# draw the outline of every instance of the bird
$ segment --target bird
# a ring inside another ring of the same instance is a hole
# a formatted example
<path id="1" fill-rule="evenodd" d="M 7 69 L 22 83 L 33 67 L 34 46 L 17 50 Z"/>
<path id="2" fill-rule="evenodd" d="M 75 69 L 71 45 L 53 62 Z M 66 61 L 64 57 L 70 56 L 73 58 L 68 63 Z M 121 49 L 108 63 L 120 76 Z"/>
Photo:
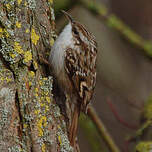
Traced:
<path id="1" fill-rule="evenodd" d="M 69 107 L 71 112 L 66 114 L 71 116 L 71 121 L 69 124 L 69 139 L 71 146 L 74 146 L 77 134 L 78 120 L 81 111 L 82 112 L 87 113 L 87 108 L 92 98 L 96 82 L 96 69 L 97 47 L 97 43 L 94 36 L 88 31 L 86 27 L 77 21 L 74 20 L 66 11 L 62 10 L 63 13 L 68 20 L 69 21 L 57 38 L 50 52 L 49 61 L 51 68 L 53 74 L 55 78 L 60 89 L 64 92 L 65 96 L 69 98 L 69 102 L 70 106 Z"/>

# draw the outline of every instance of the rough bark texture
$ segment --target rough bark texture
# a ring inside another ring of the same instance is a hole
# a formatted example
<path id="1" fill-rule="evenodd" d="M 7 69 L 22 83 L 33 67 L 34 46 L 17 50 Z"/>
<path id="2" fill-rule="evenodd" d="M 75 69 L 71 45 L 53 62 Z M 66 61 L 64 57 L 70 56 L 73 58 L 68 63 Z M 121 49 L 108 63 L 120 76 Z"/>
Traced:
<path id="1" fill-rule="evenodd" d="M 25 151 L 26 152 L 43 152 L 47 151 L 52 152 L 69 152 L 74 150 L 69 143 L 67 132 L 66 124 L 63 117 L 60 112 L 60 109 L 53 99 L 52 88 L 53 78 L 47 74 L 48 67 L 39 61 L 42 54 L 44 58 L 47 58 L 55 37 L 54 28 L 54 13 L 52 7 L 52 0 L 1 0 L 0 3 L 0 151 L 7 152 Z"/>

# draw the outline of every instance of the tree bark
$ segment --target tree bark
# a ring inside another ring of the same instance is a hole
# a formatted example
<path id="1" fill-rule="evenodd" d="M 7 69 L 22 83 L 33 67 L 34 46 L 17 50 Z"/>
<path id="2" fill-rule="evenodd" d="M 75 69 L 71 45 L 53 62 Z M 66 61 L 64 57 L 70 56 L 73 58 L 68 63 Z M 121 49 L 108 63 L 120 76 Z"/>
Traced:
<path id="1" fill-rule="evenodd" d="M 69 142 L 67 127 L 64 116 L 61 114 L 59 106 L 56 103 L 53 97 L 52 89 L 53 85 L 53 77 L 48 76 L 48 66 L 39 61 L 41 57 L 42 57 L 47 59 L 55 38 L 56 37 L 55 33 L 54 14 L 52 6 L 52 0 L 9 0 L 11 1 L 1 0 L 0 3 L 0 151 L 7 152 L 23 151 L 24 152 L 43 152 L 47 151 L 52 152 L 69 152 L 74 151 Z"/>

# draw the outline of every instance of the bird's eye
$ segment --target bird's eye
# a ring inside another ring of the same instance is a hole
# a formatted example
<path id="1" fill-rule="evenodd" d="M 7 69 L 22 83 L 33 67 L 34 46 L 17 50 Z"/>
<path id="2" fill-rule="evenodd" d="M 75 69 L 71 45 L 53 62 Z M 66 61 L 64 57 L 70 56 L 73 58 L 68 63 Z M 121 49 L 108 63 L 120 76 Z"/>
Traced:
<path id="1" fill-rule="evenodd" d="M 75 29 L 77 28 L 73 28 L 73 32 L 76 36 L 77 35 L 79 34 L 77 30 Z"/>

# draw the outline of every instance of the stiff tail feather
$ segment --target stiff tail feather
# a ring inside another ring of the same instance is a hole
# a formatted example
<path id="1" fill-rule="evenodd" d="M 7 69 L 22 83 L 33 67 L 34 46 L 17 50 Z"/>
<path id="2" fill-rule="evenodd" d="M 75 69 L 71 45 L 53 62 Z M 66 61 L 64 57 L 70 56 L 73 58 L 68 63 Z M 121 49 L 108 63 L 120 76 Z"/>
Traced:
<path id="1" fill-rule="evenodd" d="M 69 139 L 72 147 L 73 145 L 73 148 L 75 144 L 75 140 L 77 135 L 78 124 L 78 120 L 80 113 L 80 106 L 76 105 L 78 106 L 75 106 L 73 116 L 72 121 L 69 132 Z"/>

